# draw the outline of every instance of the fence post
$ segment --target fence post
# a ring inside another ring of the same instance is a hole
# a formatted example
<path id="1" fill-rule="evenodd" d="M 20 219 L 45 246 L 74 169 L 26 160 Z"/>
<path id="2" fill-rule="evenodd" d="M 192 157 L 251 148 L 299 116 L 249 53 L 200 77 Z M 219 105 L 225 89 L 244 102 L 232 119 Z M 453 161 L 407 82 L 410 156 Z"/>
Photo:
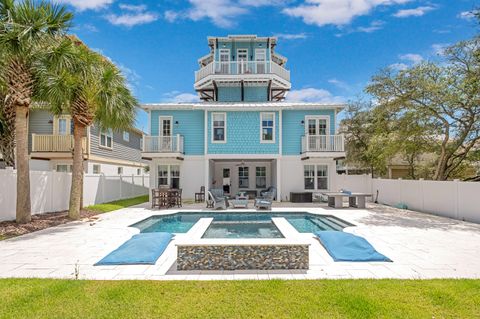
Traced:
<path id="1" fill-rule="evenodd" d="M 424 185 L 424 178 L 420 178 L 418 182 L 420 183 L 420 185 L 421 193 L 420 193 L 422 201 L 422 212 L 426 211 L 425 210 L 425 202 Z"/>
<path id="2" fill-rule="evenodd" d="M 122 199 L 123 197 L 123 179 L 121 174 L 119 175 L 120 187 L 120 198 L 118 199 Z"/>
<path id="3" fill-rule="evenodd" d="M 459 179 L 455 179 L 453 180 L 454 186 L 454 193 L 455 217 L 458 221 L 460 219 L 459 216 Z"/>

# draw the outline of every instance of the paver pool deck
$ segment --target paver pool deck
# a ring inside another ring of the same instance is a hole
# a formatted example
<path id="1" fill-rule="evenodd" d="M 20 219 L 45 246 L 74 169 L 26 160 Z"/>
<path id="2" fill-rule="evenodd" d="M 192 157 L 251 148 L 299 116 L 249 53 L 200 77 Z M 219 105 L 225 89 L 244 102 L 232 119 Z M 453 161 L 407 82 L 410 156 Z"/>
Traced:
<path id="1" fill-rule="evenodd" d="M 480 225 L 422 213 L 400 210 L 380 205 L 368 204 L 366 209 L 348 209 L 338 210 L 312 205 L 302 207 L 296 204 L 290 208 L 288 204 L 272 209 L 276 212 L 306 212 L 332 215 L 345 220 L 355 225 L 344 230 L 364 237 L 380 252 L 391 258 L 394 262 L 365 262 L 361 263 L 345 262 L 334 262 L 319 242 L 312 234 L 298 234 L 299 238 L 307 240 L 310 244 L 310 270 L 295 270 L 273 271 L 259 270 L 237 271 L 177 271 L 175 263 L 176 257 L 175 241 L 189 234 L 179 234 L 170 244 L 155 265 L 97 266 L 92 265 L 140 231 L 129 226 L 152 215 L 170 214 L 179 211 L 199 211 L 201 206 L 187 205 L 181 209 L 171 210 L 150 210 L 146 204 L 136 207 L 123 209 L 100 215 L 97 221 L 84 221 L 74 222 L 6 240 L 0 242 L 0 277 L 75 278 L 76 271 L 80 279 L 118 280 L 123 279 L 179 280 L 284 279 L 315 279 L 382 278 L 417 279 L 448 278 L 480 278 Z"/>

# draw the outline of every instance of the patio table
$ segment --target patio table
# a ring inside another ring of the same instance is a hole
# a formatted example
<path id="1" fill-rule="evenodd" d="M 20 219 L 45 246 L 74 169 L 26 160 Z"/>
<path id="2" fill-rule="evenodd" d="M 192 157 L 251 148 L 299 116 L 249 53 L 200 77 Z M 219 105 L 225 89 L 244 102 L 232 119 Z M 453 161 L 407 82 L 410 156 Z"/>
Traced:
<path id="1" fill-rule="evenodd" d="M 367 193 L 354 193 L 334 192 L 326 192 L 321 194 L 328 197 L 328 206 L 336 208 L 343 208 L 343 198 L 348 196 L 349 202 L 349 207 L 361 208 L 362 209 L 366 207 L 365 203 L 366 201 L 366 197 L 372 197 L 372 195 Z"/>
<path id="2" fill-rule="evenodd" d="M 232 199 L 234 200 L 230 200 L 230 205 L 234 208 L 248 208 L 248 199 Z"/>

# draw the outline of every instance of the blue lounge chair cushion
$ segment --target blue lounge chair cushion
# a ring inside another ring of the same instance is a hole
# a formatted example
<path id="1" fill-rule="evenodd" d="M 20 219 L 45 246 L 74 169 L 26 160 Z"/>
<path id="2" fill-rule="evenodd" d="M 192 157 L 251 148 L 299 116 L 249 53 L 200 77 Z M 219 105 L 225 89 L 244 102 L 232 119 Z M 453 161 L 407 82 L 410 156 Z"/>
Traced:
<path id="1" fill-rule="evenodd" d="M 373 261 L 385 261 L 392 262 L 389 258 L 377 252 L 371 244 L 364 238 L 350 233 L 338 231 L 317 231 L 315 234 L 332 258 L 336 261 L 370 262 Z"/>
<path id="2" fill-rule="evenodd" d="M 172 234 L 163 232 L 154 232 L 152 233 L 142 233 L 132 236 L 132 238 L 128 240 L 101 260 L 95 264 L 95 266 L 102 265 L 122 265 L 145 264 L 154 264 L 162 254 L 168 245 L 172 238 Z"/>

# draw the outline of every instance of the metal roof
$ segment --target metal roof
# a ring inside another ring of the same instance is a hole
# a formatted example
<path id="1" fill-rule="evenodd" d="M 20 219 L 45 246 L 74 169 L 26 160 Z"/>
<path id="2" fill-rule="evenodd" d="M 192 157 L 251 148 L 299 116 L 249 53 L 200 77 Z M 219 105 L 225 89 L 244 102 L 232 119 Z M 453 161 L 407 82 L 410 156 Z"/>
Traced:
<path id="1" fill-rule="evenodd" d="M 285 109 L 289 110 L 296 109 L 341 109 L 345 108 L 345 104 L 337 103 L 326 103 L 304 102 L 199 102 L 197 103 L 152 103 L 142 104 L 140 107 L 145 110 L 157 110 L 161 109 L 176 110 L 238 110 L 276 110 Z"/>

